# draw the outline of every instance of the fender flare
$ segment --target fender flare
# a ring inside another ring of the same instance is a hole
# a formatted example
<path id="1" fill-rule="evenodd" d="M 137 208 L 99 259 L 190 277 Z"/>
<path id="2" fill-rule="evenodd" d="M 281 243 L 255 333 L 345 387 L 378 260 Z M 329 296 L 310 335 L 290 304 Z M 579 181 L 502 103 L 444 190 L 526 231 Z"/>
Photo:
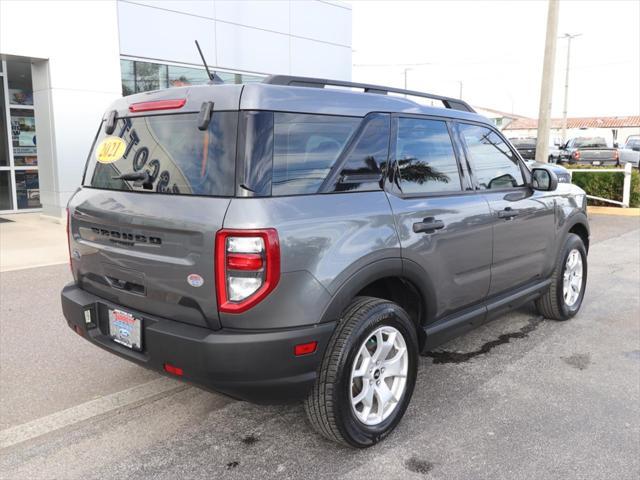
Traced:
<path id="1" fill-rule="evenodd" d="M 422 326 L 434 317 L 436 308 L 434 288 L 431 280 L 423 268 L 414 262 L 400 257 L 394 257 L 377 260 L 364 266 L 350 276 L 339 286 L 322 314 L 320 323 L 328 322 L 337 320 L 355 296 L 368 285 L 378 280 L 388 277 L 396 277 L 409 282 L 417 291 L 421 298 L 420 310 L 421 314 L 420 322 Z"/>
<path id="2" fill-rule="evenodd" d="M 569 232 L 575 225 L 580 224 L 585 228 L 587 232 L 587 236 L 590 237 L 590 228 L 587 215 L 584 211 L 579 211 L 569 216 L 562 227 L 562 237 L 564 241 Z M 561 245 L 558 245 L 558 251 L 561 247 Z M 585 245 L 588 251 L 589 245 Z"/>

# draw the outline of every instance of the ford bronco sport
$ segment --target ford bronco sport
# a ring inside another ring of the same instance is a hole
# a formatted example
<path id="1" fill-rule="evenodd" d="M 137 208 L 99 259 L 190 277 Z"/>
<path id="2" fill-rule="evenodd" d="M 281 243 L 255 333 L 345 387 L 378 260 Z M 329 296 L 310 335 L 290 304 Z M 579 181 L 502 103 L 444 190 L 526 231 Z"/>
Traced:
<path id="1" fill-rule="evenodd" d="M 461 100 L 376 86 L 298 77 L 274 76 L 259 84 L 185 87 L 128 96 L 115 102 L 104 116 L 88 159 L 82 183 L 68 203 L 69 254 L 74 281 L 62 290 L 62 307 L 69 326 L 93 344 L 137 364 L 240 399 L 263 403 L 303 400 L 311 424 L 327 438 L 356 447 L 371 446 L 391 432 L 403 416 L 414 390 L 419 355 L 532 299 L 543 316 L 564 321 L 579 312 L 585 290 L 589 233 L 584 192 L 571 184 L 558 184 L 554 171 L 544 168 L 527 169 L 519 155 L 492 124 Z M 425 106 L 427 100 L 443 107 Z"/>

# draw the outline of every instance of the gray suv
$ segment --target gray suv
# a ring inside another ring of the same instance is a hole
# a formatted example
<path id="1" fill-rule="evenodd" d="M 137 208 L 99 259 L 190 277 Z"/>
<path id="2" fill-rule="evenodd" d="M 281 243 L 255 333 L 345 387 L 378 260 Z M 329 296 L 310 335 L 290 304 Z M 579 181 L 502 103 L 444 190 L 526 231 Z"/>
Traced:
<path id="1" fill-rule="evenodd" d="M 559 184 L 552 169 L 526 167 L 518 153 L 494 126 L 461 100 L 383 87 L 299 77 L 273 76 L 259 84 L 186 87 L 129 96 L 116 101 L 103 117 L 90 153 L 81 185 L 68 204 L 69 254 L 74 281 L 62 290 L 62 307 L 69 326 L 91 343 L 134 363 L 234 397 L 260 403 L 303 401 L 311 424 L 326 438 L 356 447 L 371 446 L 385 437 L 399 423 L 413 394 L 419 355 L 532 299 L 543 316 L 563 321 L 577 314 L 585 291 L 589 234 L 584 191 L 570 184 Z"/>

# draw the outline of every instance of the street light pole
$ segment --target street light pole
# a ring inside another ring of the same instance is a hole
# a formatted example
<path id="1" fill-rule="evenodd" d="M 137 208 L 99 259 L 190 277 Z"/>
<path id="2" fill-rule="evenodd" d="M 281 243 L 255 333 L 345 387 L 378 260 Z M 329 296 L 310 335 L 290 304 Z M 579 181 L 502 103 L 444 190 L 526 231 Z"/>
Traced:
<path id="1" fill-rule="evenodd" d="M 407 90 L 408 88 L 408 71 L 412 69 L 411 67 L 405 67 L 404 70 L 404 89 Z"/>
<path id="2" fill-rule="evenodd" d="M 569 79 L 570 65 L 571 43 L 572 39 L 577 37 L 582 34 L 571 34 L 565 33 L 562 38 L 567 39 L 567 51 L 566 70 L 565 75 L 564 98 L 563 116 L 562 125 L 562 142 L 565 143 L 566 141 L 567 121 L 568 107 L 568 97 Z"/>
<path id="3" fill-rule="evenodd" d="M 550 127 L 550 119 L 554 70 L 558 20 L 559 0 L 549 0 L 548 5 L 547 25 L 542 77 L 538 121 L 538 126 L 536 150 L 536 161 L 544 163 L 548 162 L 549 141 Z"/>

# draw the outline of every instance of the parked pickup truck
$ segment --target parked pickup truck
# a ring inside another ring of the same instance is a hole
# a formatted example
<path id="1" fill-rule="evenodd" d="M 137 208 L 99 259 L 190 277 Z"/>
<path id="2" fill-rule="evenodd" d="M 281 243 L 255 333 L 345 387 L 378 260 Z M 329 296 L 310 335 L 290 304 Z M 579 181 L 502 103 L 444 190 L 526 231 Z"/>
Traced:
<path id="1" fill-rule="evenodd" d="M 536 138 L 509 138 L 511 143 L 517 150 L 520 154 L 524 160 L 535 160 L 536 154 Z"/>
<path id="2" fill-rule="evenodd" d="M 633 135 L 628 137 L 624 146 L 619 149 L 619 162 L 623 165 L 627 163 L 631 163 L 635 168 L 639 168 L 640 158 L 640 135 Z"/>
<path id="3" fill-rule="evenodd" d="M 608 147 L 604 138 L 598 137 L 577 137 L 569 140 L 562 146 L 560 147 L 558 163 L 580 164 L 585 165 L 585 164 L 597 166 L 604 165 L 615 166 L 619 164 L 619 158 L 617 149 Z"/>

